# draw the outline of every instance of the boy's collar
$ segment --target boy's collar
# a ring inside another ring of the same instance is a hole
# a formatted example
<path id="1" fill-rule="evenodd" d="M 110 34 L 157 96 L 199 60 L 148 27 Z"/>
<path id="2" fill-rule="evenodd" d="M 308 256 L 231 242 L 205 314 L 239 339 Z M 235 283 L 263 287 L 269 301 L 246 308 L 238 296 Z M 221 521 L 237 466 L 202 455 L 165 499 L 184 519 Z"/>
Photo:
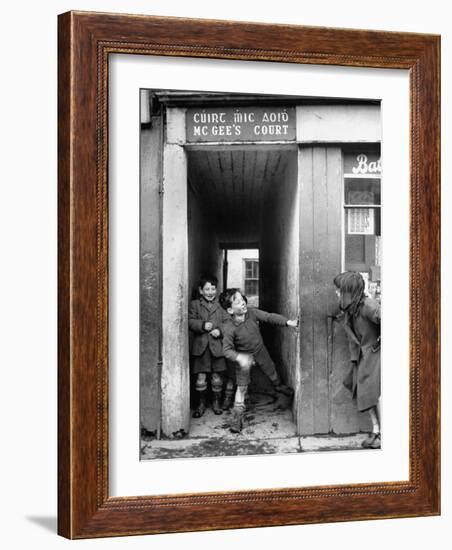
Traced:
<path id="1" fill-rule="evenodd" d="M 204 297 L 205 296 L 200 296 L 200 299 L 201 303 L 208 304 L 215 304 L 217 302 L 217 298 L 215 298 L 211 301 L 206 300 Z"/>

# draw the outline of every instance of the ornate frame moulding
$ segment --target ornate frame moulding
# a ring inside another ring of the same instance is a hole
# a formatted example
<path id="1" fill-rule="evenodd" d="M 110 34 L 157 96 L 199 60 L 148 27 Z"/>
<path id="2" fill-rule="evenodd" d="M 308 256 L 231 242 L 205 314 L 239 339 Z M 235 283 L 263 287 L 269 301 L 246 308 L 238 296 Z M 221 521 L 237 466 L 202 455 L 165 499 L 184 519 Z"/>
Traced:
<path id="1" fill-rule="evenodd" d="M 437 515 L 440 509 L 440 363 L 439 358 L 440 304 L 440 145 L 439 141 L 440 37 L 432 35 L 128 15 L 81 12 L 69 12 L 59 16 L 59 159 L 58 163 L 59 217 L 59 348 L 59 459 L 58 482 L 59 493 L 58 532 L 67 538 L 79 538 L 386 518 Z M 408 481 L 277 489 L 135 497 L 110 497 L 108 490 L 108 205 L 108 62 L 110 54 L 158 55 L 362 67 L 408 69 L 410 74 L 410 345 L 410 444 Z"/>

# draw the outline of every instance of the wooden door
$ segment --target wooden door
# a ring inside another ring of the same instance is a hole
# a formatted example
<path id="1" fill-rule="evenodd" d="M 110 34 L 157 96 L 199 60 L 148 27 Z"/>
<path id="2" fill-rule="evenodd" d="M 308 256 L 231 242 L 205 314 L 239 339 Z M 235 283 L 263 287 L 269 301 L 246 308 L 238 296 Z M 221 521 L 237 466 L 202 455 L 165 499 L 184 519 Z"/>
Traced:
<path id="1" fill-rule="evenodd" d="M 300 363 L 301 375 L 296 407 L 298 433 L 304 435 L 310 434 L 345 433 L 355 432 L 366 426 L 365 419 L 361 419 L 351 401 L 351 396 L 343 386 L 342 382 L 349 360 L 347 339 L 341 324 L 333 318 L 338 311 L 333 279 L 341 270 L 343 203 L 342 199 L 343 185 L 342 152 L 340 147 L 321 145 L 300 148 L 298 159 L 298 176 L 300 192 L 300 309 L 302 316 L 300 335 Z"/>

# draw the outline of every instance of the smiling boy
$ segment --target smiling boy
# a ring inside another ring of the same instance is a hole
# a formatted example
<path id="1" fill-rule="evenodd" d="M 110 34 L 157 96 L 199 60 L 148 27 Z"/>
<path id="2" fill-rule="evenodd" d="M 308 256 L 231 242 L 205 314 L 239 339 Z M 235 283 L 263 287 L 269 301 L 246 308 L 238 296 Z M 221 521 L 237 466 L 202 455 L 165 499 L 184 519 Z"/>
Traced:
<path id="1" fill-rule="evenodd" d="M 191 354 L 193 358 L 193 372 L 196 377 L 195 388 L 198 398 L 198 404 L 192 416 L 198 418 L 204 414 L 206 407 L 206 399 L 209 374 L 212 394 L 212 409 L 215 414 L 223 414 L 220 402 L 223 386 L 223 376 L 227 368 L 223 353 L 221 338 L 221 325 L 228 317 L 226 313 L 220 306 L 217 299 L 217 278 L 208 274 L 200 278 L 198 287 L 199 297 L 191 302 L 188 321 L 189 328 L 193 335 Z"/>
<path id="2" fill-rule="evenodd" d="M 248 308 L 246 300 L 238 288 L 224 290 L 219 299 L 220 304 L 230 317 L 223 325 L 223 353 L 226 358 L 236 363 L 236 374 L 237 388 L 234 403 L 231 430 L 236 433 L 241 431 L 245 406 L 245 399 L 250 379 L 250 373 L 252 365 L 257 364 L 269 378 L 275 391 L 290 397 L 293 395 L 293 390 L 282 383 L 274 364 L 263 342 L 258 323 L 263 322 L 279 326 L 298 328 L 298 319 L 290 320 L 278 314 L 266 312 L 256 308 Z"/>

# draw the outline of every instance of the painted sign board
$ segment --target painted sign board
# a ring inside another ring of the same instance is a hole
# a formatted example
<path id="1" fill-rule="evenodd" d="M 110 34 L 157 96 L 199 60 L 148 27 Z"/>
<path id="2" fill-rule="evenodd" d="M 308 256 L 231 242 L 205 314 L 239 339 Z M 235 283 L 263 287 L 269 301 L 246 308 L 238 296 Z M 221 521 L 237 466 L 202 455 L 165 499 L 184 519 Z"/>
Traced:
<path id="1" fill-rule="evenodd" d="M 296 139 L 296 116 L 294 107 L 223 107 L 201 108 L 188 108 L 186 115 L 187 142 L 213 142 L 256 141 L 292 141 Z"/>
<path id="2" fill-rule="evenodd" d="M 363 175 L 372 175 L 377 176 L 381 175 L 382 170 L 380 154 L 370 153 L 355 153 L 345 155 L 344 162 L 344 173 L 347 175 L 352 175 L 356 176 Z"/>

